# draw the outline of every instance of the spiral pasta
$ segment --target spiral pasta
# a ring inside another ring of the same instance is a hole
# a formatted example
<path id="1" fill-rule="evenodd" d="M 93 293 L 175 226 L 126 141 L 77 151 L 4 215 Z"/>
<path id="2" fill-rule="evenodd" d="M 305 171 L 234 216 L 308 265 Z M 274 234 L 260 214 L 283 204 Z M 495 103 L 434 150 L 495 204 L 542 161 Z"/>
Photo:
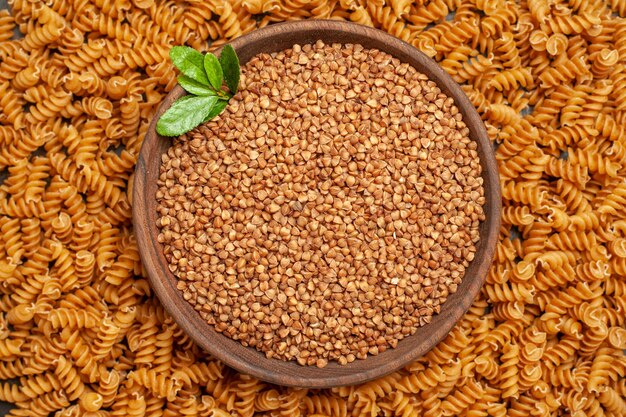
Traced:
<path id="1" fill-rule="evenodd" d="M 68 308 L 60 308 L 50 312 L 50 321 L 53 327 L 58 328 L 68 328 L 72 329 L 79 328 L 92 328 L 96 326 L 98 317 L 83 310 L 79 310 Z"/>
<path id="2" fill-rule="evenodd" d="M 44 4 L 14 0 L 10 12 L 0 10 L 0 170 L 8 173 L 0 188 L 0 379 L 17 378 L 18 388 L 0 383 L 0 399 L 16 403 L 13 415 L 34 416 L 53 414 L 94 416 L 159 415 L 330 415 L 519 416 L 561 415 L 567 407 L 572 415 L 623 415 L 624 335 L 626 244 L 624 168 L 626 161 L 625 2 L 614 0 L 603 3 L 492 0 L 366 1 L 245 0 L 192 2 L 140 0 L 51 1 Z M 382 29 L 422 49 L 459 82 L 485 123 L 489 137 L 497 142 L 496 155 L 503 182 L 502 230 L 495 261 L 479 299 L 447 337 L 424 357 L 389 377 L 360 386 L 310 391 L 275 387 L 240 375 L 203 353 L 152 299 L 138 257 L 130 220 L 132 171 L 156 106 L 177 80 L 167 56 L 170 46 L 184 43 L 202 51 L 271 22 L 308 17 L 346 19 Z M 27 36 L 14 39 L 14 27 Z"/>
<path id="3" fill-rule="evenodd" d="M 134 383 L 144 387 L 157 396 L 161 398 L 165 398 L 169 401 L 173 401 L 181 387 L 180 383 L 162 374 L 158 375 L 154 370 L 149 370 L 145 368 L 140 369 L 129 374 L 128 385 L 129 386 Z"/>

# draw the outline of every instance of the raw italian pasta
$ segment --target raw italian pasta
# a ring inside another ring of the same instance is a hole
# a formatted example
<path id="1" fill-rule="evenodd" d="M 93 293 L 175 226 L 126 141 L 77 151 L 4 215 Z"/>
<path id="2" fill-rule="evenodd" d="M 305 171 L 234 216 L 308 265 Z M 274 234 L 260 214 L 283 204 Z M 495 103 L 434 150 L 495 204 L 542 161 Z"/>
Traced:
<path id="1" fill-rule="evenodd" d="M 15 404 L 14 416 L 319 416 L 491 416 L 624 415 L 626 401 L 626 315 L 626 106 L 626 1 L 599 2 L 527 0 L 372 0 L 208 0 L 46 1 L 9 0 L 10 11 L 0 10 L 0 380 L 0 400 Z M 143 138 L 158 104 L 175 83 L 176 75 L 167 57 L 170 46 L 183 43 L 205 51 L 269 23 L 302 18 L 345 19 L 384 30 L 416 46 L 439 63 L 460 84 L 480 114 L 494 143 L 502 179 L 503 223 L 496 258 L 480 297 L 447 337 L 423 358 L 388 376 L 359 386 L 310 391 L 271 386 L 229 369 L 200 350 L 168 316 L 150 292 L 139 258 L 130 220 L 132 173 Z"/>

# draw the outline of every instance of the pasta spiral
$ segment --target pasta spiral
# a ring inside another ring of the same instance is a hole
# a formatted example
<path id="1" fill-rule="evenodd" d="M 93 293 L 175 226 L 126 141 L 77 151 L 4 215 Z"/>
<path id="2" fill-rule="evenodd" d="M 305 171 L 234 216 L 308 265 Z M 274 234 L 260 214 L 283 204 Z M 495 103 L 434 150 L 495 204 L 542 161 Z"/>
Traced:
<path id="1" fill-rule="evenodd" d="M 527 0 L 340 1 L 268 0 L 197 1 L 91 0 L 37 2 L 13 0 L 10 11 L 0 10 L 0 296 L 0 379 L 15 378 L 16 384 L 0 383 L 0 399 L 16 403 L 12 415 L 20 416 L 235 415 L 333 416 L 360 415 L 488 416 L 621 415 L 623 411 L 626 289 L 626 191 L 623 182 L 626 172 L 626 63 L 626 3 L 622 0 L 602 2 Z M 156 107 L 175 84 L 177 75 L 167 56 L 172 45 L 184 44 L 203 51 L 270 23 L 301 18 L 347 19 L 387 31 L 424 51 L 457 81 L 477 109 L 495 146 L 503 197 L 502 225 L 495 261 L 480 297 L 446 338 L 422 358 L 390 376 L 360 386 L 308 391 L 273 386 L 242 376 L 200 350 L 153 299 L 139 259 L 130 219 L 133 169 Z M 14 28 L 26 37 L 14 37 Z"/>
<path id="2" fill-rule="evenodd" d="M 157 374 L 154 370 L 149 370 L 145 368 L 142 368 L 138 370 L 131 372 L 128 377 L 129 386 L 134 383 L 144 387 L 157 396 L 161 398 L 165 398 L 169 401 L 173 401 L 176 397 L 176 393 L 180 390 L 181 384 L 178 382 L 169 378 L 165 375 L 161 374 Z"/>
<path id="3" fill-rule="evenodd" d="M 80 398 L 85 389 L 85 387 L 72 363 L 63 357 L 59 357 L 55 373 L 61 382 L 61 386 L 64 388 L 69 400 L 74 400 Z"/>

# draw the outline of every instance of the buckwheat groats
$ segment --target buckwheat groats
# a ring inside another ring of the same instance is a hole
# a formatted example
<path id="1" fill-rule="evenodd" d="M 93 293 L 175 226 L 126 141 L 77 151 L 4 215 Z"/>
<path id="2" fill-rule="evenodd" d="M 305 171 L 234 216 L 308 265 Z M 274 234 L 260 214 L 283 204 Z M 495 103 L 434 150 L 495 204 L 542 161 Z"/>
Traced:
<path id="1" fill-rule="evenodd" d="M 484 195 L 476 143 L 469 139 L 469 131 L 453 101 L 423 74 L 385 53 L 357 45 L 326 45 L 320 41 L 313 45 L 298 45 L 277 54 L 259 54 L 242 67 L 241 89 L 219 117 L 178 138 L 163 157 L 157 193 L 160 235 L 169 265 L 186 300 L 218 331 L 272 357 L 323 367 L 332 359 L 343 364 L 385 351 L 430 321 L 450 294 L 455 292 L 476 252 Z"/>

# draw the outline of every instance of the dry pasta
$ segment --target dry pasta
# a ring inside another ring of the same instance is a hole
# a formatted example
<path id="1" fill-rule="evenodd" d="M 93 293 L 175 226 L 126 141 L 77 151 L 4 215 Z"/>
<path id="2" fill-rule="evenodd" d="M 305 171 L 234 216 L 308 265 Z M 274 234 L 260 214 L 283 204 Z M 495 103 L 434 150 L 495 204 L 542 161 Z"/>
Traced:
<path id="1" fill-rule="evenodd" d="M 0 10 L 0 380 L 0 399 L 14 404 L 13 416 L 307 416 L 491 416 L 624 415 L 626 411 L 626 316 L 626 127 L 626 2 L 474 0 L 314 0 L 254 0 L 164 1 L 142 0 L 46 1 L 9 0 L 11 11 Z M 462 87 L 485 121 L 490 138 L 495 141 L 503 192 L 502 228 L 495 261 L 481 295 L 451 333 L 427 355 L 394 374 L 360 386 L 311 391 L 273 386 L 234 372 L 199 349 L 170 318 L 151 294 L 138 255 L 130 219 L 132 174 L 139 149 L 157 105 L 176 82 L 167 54 L 171 45 L 184 43 L 203 51 L 273 22 L 303 18 L 345 19 L 385 30 L 415 46 L 440 63 Z"/>

